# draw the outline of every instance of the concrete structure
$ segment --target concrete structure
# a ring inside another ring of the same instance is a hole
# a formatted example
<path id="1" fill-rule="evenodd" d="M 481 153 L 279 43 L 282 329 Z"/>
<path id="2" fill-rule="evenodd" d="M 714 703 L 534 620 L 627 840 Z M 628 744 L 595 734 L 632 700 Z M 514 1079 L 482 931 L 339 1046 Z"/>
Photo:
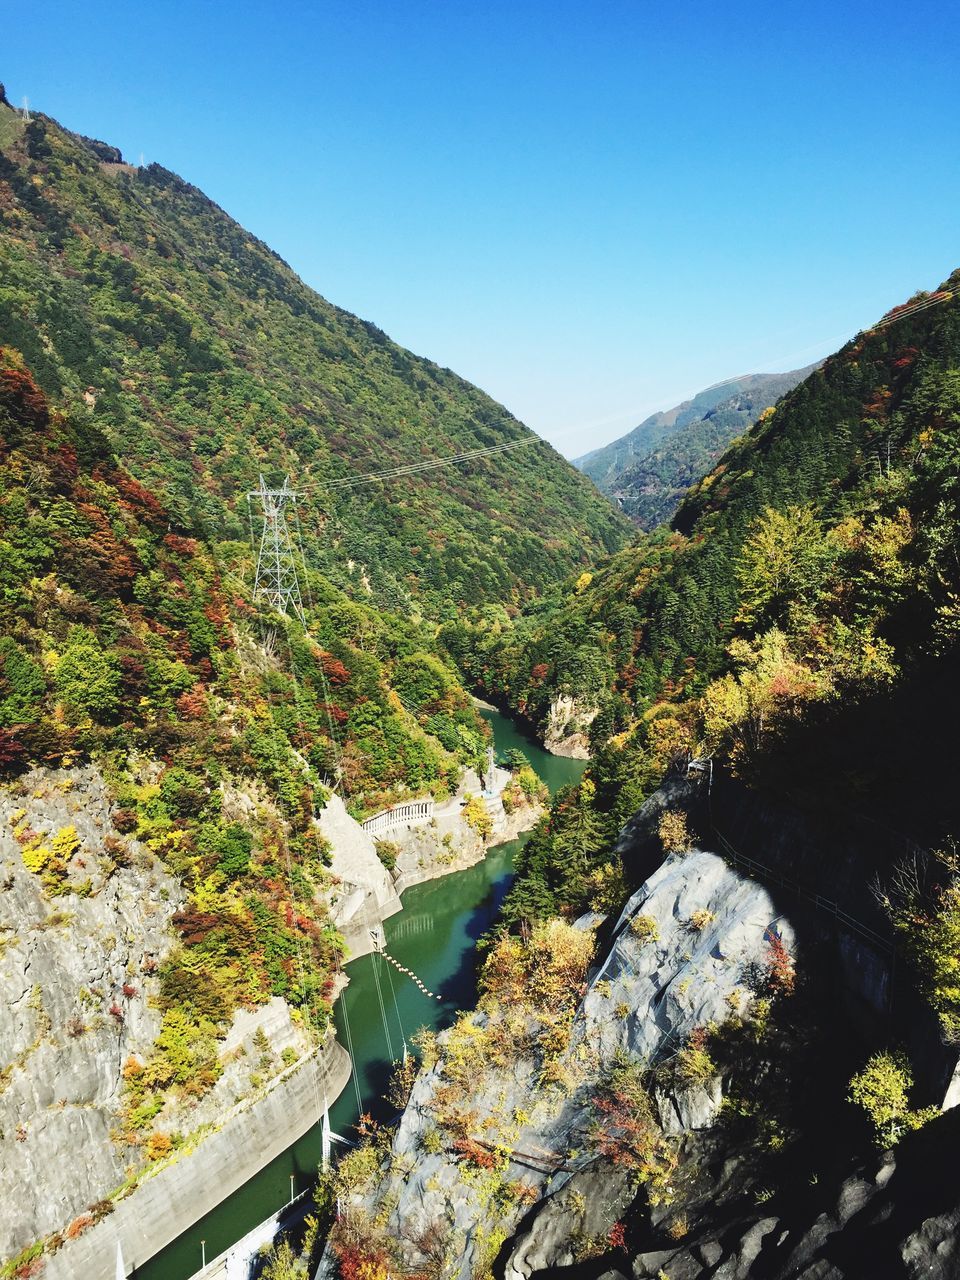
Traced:
<path id="1" fill-rule="evenodd" d="M 375 815 L 362 824 L 364 830 L 374 838 L 387 832 L 402 826 L 422 825 L 431 821 L 434 811 L 434 802 L 432 798 L 414 801 L 394 806 Z"/>
<path id="2" fill-rule="evenodd" d="M 264 1095 L 240 1105 L 224 1122 L 224 1126 L 201 1141 L 197 1147 L 146 1180 L 103 1221 L 64 1245 L 55 1255 L 45 1258 L 44 1280 L 114 1280 L 117 1242 L 121 1245 L 127 1268 L 140 1266 L 236 1190 L 319 1121 L 318 1098 L 333 1101 L 342 1091 L 351 1076 L 349 1055 L 332 1037 L 312 1055 L 276 1077 Z"/>
<path id="3" fill-rule="evenodd" d="M 251 1263 L 260 1250 L 273 1244 L 281 1225 L 310 1195 L 309 1189 L 304 1191 L 250 1231 L 221 1254 L 210 1260 L 190 1280 L 248 1280 Z M 302 1216 L 303 1208 L 296 1216 Z"/>

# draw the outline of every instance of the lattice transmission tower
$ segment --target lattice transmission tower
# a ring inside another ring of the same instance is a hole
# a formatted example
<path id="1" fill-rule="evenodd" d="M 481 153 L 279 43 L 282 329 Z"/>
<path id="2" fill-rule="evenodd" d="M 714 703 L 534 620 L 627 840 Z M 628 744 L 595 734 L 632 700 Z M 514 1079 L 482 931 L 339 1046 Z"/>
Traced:
<path id="1" fill-rule="evenodd" d="M 247 493 L 248 511 L 250 515 L 252 547 L 254 542 L 253 519 L 251 505 L 254 498 L 259 502 L 262 513 L 262 526 L 256 568 L 253 599 L 262 601 L 284 614 L 294 614 L 303 625 L 305 621 L 297 563 L 297 555 L 291 535 L 288 520 L 288 512 L 292 511 L 298 522 L 297 504 L 298 494 L 289 487 L 289 478 L 285 477 L 281 489 L 268 488 L 262 474 L 258 489 Z"/>

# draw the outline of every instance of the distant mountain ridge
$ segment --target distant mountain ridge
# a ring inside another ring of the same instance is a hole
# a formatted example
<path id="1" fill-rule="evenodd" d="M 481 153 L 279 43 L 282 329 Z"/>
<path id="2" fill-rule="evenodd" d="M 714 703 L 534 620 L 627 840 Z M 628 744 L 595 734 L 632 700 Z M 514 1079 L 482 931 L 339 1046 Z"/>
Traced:
<path id="1" fill-rule="evenodd" d="M 579 468 L 638 525 L 647 530 L 671 518 L 687 489 L 708 473 L 730 441 L 753 425 L 761 413 L 815 370 L 818 363 L 804 368 L 776 374 L 750 374 L 708 387 L 675 407 L 652 414 L 624 436 L 573 461 Z"/>

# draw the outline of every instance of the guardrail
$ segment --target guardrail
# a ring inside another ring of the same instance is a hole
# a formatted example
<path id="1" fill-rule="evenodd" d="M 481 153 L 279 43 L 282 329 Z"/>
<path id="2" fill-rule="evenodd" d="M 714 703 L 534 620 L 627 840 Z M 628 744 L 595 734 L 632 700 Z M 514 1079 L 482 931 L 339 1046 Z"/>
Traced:
<path id="1" fill-rule="evenodd" d="M 247 1280 L 251 1261 L 264 1246 L 273 1243 L 282 1218 L 288 1211 L 311 1195 L 312 1188 L 307 1188 L 289 1201 L 220 1254 L 207 1262 L 189 1280 Z"/>
<path id="2" fill-rule="evenodd" d="M 425 823 L 432 820 L 434 812 L 434 799 L 409 802 L 394 806 L 375 815 L 361 824 L 364 830 L 373 836 L 400 826 Z"/>

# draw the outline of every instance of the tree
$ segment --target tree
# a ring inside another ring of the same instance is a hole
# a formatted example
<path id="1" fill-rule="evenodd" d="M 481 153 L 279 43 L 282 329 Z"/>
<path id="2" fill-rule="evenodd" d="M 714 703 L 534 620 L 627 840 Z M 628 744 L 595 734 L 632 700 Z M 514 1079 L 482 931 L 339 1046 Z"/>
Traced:
<path id="1" fill-rule="evenodd" d="M 790 606 L 812 604 L 825 576 L 829 552 L 827 541 L 811 507 L 807 506 L 789 506 L 782 512 L 768 506 L 756 522 L 750 535 L 744 544 L 737 566 L 737 577 L 740 590 L 739 621 L 767 626 L 783 621 Z"/>
<path id="2" fill-rule="evenodd" d="M 916 1111 L 909 1108 L 908 1094 L 914 1083 L 907 1056 L 901 1052 L 882 1052 L 873 1055 L 862 1070 L 850 1080 L 849 1100 L 865 1111 L 873 1127 L 876 1144 L 882 1149 L 894 1146 L 905 1133 L 917 1129 L 940 1113 L 936 1106 Z"/>
<path id="3" fill-rule="evenodd" d="M 106 653 L 96 635 L 85 626 L 73 626 L 70 631 L 67 645 L 56 663 L 54 677 L 57 690 L 68 711 L 76 718 L 89 716 L 103 723 L 115 715 L 118 707 L 120 680 L 118 665 L 112 655 Z"/>
<path id="4" fill-rule="evenodd" d="M 0 726 L 33 723 L 37 720 L 41 709 L 41 701 L 45 692 L 45 683 L 41 669 L 29 656 L 20 645 L 9 636 L 2 636 L 0 640 Z"/>

